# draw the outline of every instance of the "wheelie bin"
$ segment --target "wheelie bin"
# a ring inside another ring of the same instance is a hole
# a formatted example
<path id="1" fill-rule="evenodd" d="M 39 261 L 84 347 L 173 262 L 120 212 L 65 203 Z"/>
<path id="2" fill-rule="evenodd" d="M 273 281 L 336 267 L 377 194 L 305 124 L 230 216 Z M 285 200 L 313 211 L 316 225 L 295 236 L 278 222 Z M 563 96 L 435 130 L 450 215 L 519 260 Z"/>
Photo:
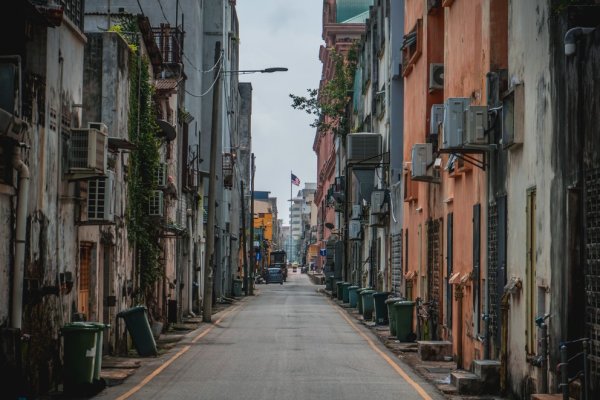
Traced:
<path id="1" fill-rule="evenodd" d="M 242 295 L 242 279 L 238 279 L 237 278 L 233 279 L 233 296 L 237 297 L 241 297 Z"/>
<path id="2" fill-rule="evenodd" d="M 373 295 L 376 290 L 368 289 L 362 291 L 361 294 L 363 305 L 363 310 L 362 314 L 364 320 L 371 320 L 373 315 L 374 306 Z"/>
<path id="3" fill-rule="evenodd" d="M 395 315 L 394 311 L 392 307 L 394 303 L 403 300 L 405 300 L 401 297 L 390 297 L 385 300 L 386 308 L 387 306 L 389 325 L 390 335 L 392 336 L 396 336 L 396 332 Z"/>
<path id="4" fill-rule="evenodd" d="M 325 290 L 332 291 L 333 291 L 333 285 L 334 277 L 332 276 L 328 276 L 326 280 L 326 285 Z"/>
<path id="5" fill-rule="evenodd" d="M 389 295 L 389 292 L 376 292 L 373 294 L 374 308 L 374 318 L 377 325 L 383 325 L 388 324 L 388 311 L 385 302 Z"/>
<path id="6" fill-rule="evenodd" d="M 349 303 L 350 307 L 352 308 L 356 308 L 357 306 L 357 298 L 358 296 L 357 291 L 359 287 L 355 285 L 353 285 L 348 287 Z"/>
<path id="7" fill-rule="evenodd" d="M 397 339 L 401 342 L 408 342 L 412 332 L 413 318 L 414 308 L 415 302 L 406 300 L 393 303 L 394 316 L 396 327 L 396 335 Z"/>
<path id="8" fill-rule="evenodd" d="M 146 313 L 146 308 L 143 306 L 136 306 L 118 313 L 117 317 L 122 317 L 125 321 L 127 329 L 132 338 L 135 348 L 140 356 L 146 356 L 157 355 L 156 343 L 154 339 Z"/>
<path id="9" fill-rule="evenodd" d="M 64 379 L 63 383 L 65 392 L 72 393 L 81 392 L 88 385 L 93 383 L 95 370 L 95 363 L 97 355 L 97 333 L 99 328 L 92 324 L 81 322 L 66 323 L 61 329 L 61 333 L 64 339 Z"/>
<path id="10" fill-rule="evenodd" d="M 340 280 L 336 282 L 336 297 L 338 300 L 342 300 L 343 296 L 343 291 L 342 286 L 345 282 Z"/>
<path id="11" fill-rule="evenodd" d="M 98 322 L 86 322 L 92 325 L 97 328 L 96 333 L 96 353 L 94 365 L 94 380 L 100 380 L 100 375 L 102 362 L 103 344 L 103 339 L 104 331 L 110 327 L 110 325 Z"/>
<path id="12" fill-rule="evenodd" d="M 362 291 L 369 289 L 368 287 L 362 287 L 358 289 L 357 290 L 357 310 L 362 316 L 363 310 L 363 299 L 361 295 Z"/>
<path id="13" fill-rule="evenodd" d="M 348 288 L 353 285 L 349 282 L 344 282 L 342 285 L 342 302 L 345 303 L 349 303 L 349 293 Z"/>

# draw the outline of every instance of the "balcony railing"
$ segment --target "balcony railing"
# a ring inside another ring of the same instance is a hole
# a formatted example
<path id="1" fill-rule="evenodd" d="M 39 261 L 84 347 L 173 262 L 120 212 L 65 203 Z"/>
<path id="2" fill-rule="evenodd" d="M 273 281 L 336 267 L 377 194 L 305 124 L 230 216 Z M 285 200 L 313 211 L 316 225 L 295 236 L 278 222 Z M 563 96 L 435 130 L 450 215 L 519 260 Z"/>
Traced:
<path id="1" fill-rule="evenodd" d="M 170 63 L 178 64 L 182 63 L 183 41 L 184 36 L 182 31 L 178 28 L 174 28 L 167 24 L 161 24 L 160 27 L 156 27 L 152 28 L 153 35 L 162 57 L 163 63 L 171 64 Z"/>

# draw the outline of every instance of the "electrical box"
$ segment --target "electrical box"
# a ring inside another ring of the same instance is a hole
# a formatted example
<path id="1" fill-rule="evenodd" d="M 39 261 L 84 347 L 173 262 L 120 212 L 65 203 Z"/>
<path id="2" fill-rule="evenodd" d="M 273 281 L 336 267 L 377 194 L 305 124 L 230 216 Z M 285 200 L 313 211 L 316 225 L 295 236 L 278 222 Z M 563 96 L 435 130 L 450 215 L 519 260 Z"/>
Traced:
<path id="1" fill-rule="evenodd" d="M 349 227 L 348 236 L 350 240 L 360 240 L 361 238 L 361 225 L 360 221 L 356 220 L 353 220 L 349 221 Z"/>
<path id="2" fill-rule="evenodd" d="M 433 160 L 433 148 L 431 143 L 420 143 L 413 145 L 412 151 L 412 156 L 411 179 L 416 181 L 423 180 L 429 181 L 431 177 L 427 175 L 427 170 L 428 166 L 432 164 Z"/>
<path id="3" fill-rule="evenodd" d="M 375 133 L 363 133 L 351 133 L 346 136 L 347 140 L 347 161 L 350 163 L 358 163 L 367 165 L 370 164 L 379 164 L 382 156 L 382 138 L 381 134 Z"/>
<path id="4" fill-rule="evenodd" d="M 372 214 L 380 214 L 384 212 L 384 207 L 383 207 L 385 199 L 385 191 L 381 190 L 375 190 L 371 193 L 371 197 L 370 212 Z"/>
<path id="5" fill-rule="evenodd" d="M 114 193 L 114 171 L 108 171 L 106 177 L 95 179 L 89 179 L 88 184 L 87 211 L 87 218 L 89 222 L 96 221 L 110 222 L 114 221 L 114 212 L 115 208 Z"/>
<path id="6" fill-rule="evenodd" d="M 360 220 L 362 216 L 362 206 L 359 204 L 354 204 L 356 205 L 352 205 L 352 210 L 351 219 L 354 220 Z"/>
<path id="7" fill-rule="evenodd" d="M 465 112 L 468 107 L 470 102 L 470 98 L 448 98 L 445 104 L 444 111 L 443 132 L 442 149 L 460 149 L 463 145 L 465 133 Z"/>
<path id="8" fill-rule="evenodd" d="M 488 128 L 488 111 L 487 106 L 469 106 L 465 113 L 466 131 L 464 145 L 468 146 L 487 145 L 488 143 L 488 138 L 486 132 Z"/>
<path id="9" fill-rule="evenodd" d="M 443 124 L 444 114 L 444 104 L 433 104 L 431 108 L 430 117 L 430 124 L 429 135 L 438 135 L 439 131 L 439 125 Z"/>

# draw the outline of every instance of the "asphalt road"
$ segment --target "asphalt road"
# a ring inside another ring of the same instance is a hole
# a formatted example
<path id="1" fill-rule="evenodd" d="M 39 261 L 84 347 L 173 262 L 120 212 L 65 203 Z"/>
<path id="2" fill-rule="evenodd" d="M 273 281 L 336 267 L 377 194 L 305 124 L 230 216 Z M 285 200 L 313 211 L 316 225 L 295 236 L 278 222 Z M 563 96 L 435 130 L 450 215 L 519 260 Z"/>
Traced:
<path id="1" fill-rule="evenodd" d="M 385 349 L 371 333 L 323 295 L 318 293 L 305 274 L 291 274 L 285 284 L 257 285 L 258 296 L 247 298 L 230 308 L 212 325 L 206 325 L 189 335 L 167 354 L 158 359 L 151 360 L 124 384 L 106 389 L 97 398 L 124 399 L 183 399 L 264 400 L 273 399 L 296 400 L 319 399 L 338 400 L 369 399 L 438 400 L 443 398 L 435 388 L 414 374 L 391 353 Z"/>

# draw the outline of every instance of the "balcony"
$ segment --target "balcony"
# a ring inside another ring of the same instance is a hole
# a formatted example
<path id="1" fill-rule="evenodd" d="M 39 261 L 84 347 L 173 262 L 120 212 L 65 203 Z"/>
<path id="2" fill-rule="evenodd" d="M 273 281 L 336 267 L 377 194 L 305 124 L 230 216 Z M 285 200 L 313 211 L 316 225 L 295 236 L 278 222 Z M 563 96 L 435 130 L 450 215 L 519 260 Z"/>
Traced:
<path id="1" fill-rule="evenodd" d="M 183 43 L 184 33 L 178 28 L 174 28 L 167 24 L 161 24 L 160 27 L 153 27 L 152 32 L 154 39 L 162 57 L 163 64 L 182 64 L 182 59 Z"/>

